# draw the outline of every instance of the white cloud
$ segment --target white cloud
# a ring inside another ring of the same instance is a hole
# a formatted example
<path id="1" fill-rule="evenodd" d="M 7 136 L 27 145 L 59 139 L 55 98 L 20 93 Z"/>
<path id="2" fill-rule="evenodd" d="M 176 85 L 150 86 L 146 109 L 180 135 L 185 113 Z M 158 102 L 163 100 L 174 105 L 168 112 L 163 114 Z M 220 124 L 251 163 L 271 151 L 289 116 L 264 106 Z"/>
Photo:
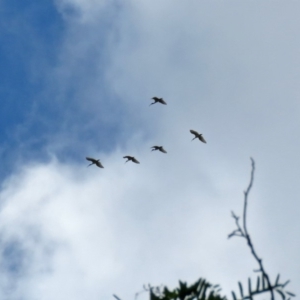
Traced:
<path id="1" fill-rule="evenodd" d="M 79 20 L 83 23 L 89 22 L 94 19 L 98 17 L 101 12 L 106 9 L 110 5 L 115 1 L 99 0 L 54 0 L 57 6 L 60 13 L 66 18 L 73 15 L 76 17 L 77 21 Z"/>
<path id="2" fill-rule="evenodd" d="M 132 1 L 120 10 L 115 24 L 107 29 L 104 45 L 97 37 L 97 16 L 104 15 L 108 4 L 103 1 L 62 1 L 57 3 L 62 12 L 67 5 L 75 5 L 82 13 L 69 24 L 57 77 L 65 84 L 74 84 L 85 105 L 92 104 L 91 117 L 99 116 L 95 104 L 105 102 L 97 93 L 103 91 L 99 83 L 104 78 L 108 89 L 116 96 L 109 99 L 116 105 L 123 104 L 125 118 L 120 122 L 119 114 L 115 121 L 124 124 L 124 134 L 115 150 L 105 154 L 90 146 L 106 167 L 102 170 L 82 165 L 64 165 L 54 160 L 46 165 L 27 165 L 4 184 L 1 194 L 1 225 L 2 243 L 17 241 L 30 259 L 24 266 L 26 273 L 19 278 L 17 293 L 30 299 L 90 299 L 109 298 L 113 292 L 128 300 L 145 283 L 175 285 L 178 279 L 193 281 L 202 276 L 214 283 L 220 283 L 228 296 L 231 289 L 236 289 L 238 280 L 245 281 L 256 266 L 243 240 L 225 240 L 235 226 L 230 216 L 230 209 L 241 215 L 243 191 L 249 180 L 249 155 L 253 156 L 257 163 L 254 189 L 250 196 L 249 215 L 249 226 L 259 253 L 273 273 L 282 272 L 282 277 L 293 280 L 292 290 L 297 292 L 298 270 L 296 264 L 300 244 L 295 238 L 299 231 L 298 213 L 300 209 L 296 199 L 299 170 L 298 114 L 299 110 L 297 74 L 299 46 L 296 31 L 299 22 L 295 13 L 297 4 L 261 3 L 178 1 Z M 105 52 L 106 62 L 96 60 L 93 74 L 88 73 L 83 59 L 94 46 Z M 207 145 L 191 140 L 190 129 L 200 130 L 208 141 Z M 169 102 L 167 106 L 148 106 L 153 95 L 162 96 Z M 123 164 L 122 155 L 134 155 L 141 161 L 141 165 Z M 169 154 L 150 153 L 150 145 L 163 144 Z M 85 78 L 82 85 L 71 76 L 78 73 L 78 78 Z M 101 113 L 114 120 L 107 107 Z M 49 145 L 52 150 L 58 145 Z"/>

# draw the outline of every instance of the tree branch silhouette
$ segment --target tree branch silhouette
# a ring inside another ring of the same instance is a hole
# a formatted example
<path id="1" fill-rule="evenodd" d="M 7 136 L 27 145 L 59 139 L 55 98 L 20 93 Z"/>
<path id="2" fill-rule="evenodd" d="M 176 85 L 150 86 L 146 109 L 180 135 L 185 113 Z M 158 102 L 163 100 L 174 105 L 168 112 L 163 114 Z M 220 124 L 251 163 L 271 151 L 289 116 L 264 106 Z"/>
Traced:
<path id="1" fill-rule="evenodd" d="M 247 218 L 248 198 L 254 182 L 255 162 L 251 157 L 251 172 L 250 181 L 248 186 L 244 193 L 243 219 L 240 225 L 240 217 L 236 215 L 233 211 L 231 212 L 236 225 L 236 229 L 228 235 L 228 239 L 235 236 L 245 238 L 252 255 L 259 265 L 259 269 L 253 271 L 261 273 L 257 277 L 256 284 L 252 285 L 250 277 L 248 280 L 248 289 L 243 289 L 241 282 L 238 282 L 239 289 L 241 297 L 238 298 L 241 300 L 253 300 L 258 295 L 269 293 L 271 300 L 275 300 L 275 291 L 284 300 L 289 300 L 296 295 L 285 290 L 286 285 L 289 283 L 289 280 L 284 283 L 280 283 L 280 274 L 278 274 L 273 284 L 272 284 L 269 276 L 264 267 L 262 260 L 257 253 L 255 249 L 247 227 Z M 149 285 L 144 287 L 144 291 L 148 292 L 151 300 L 227 300 L 226 296 L 221 296 L 220 293 L 221 290 L 219 285 L 213 285 L 201 277 L 200 279 L 190 286 L 185 282 L 179 280 L 179 287 L 171 290 L 164 286 L 153 286 Z M 232 294 L 233 300 L 238 300 L 235 293 L 233 291 Z M 114 298 L 117 300 L 122 300 L 118 296 L 114 294 Z M 138 297 L 141 292 L 135 293 L 135 299 Z"/>
<path id="2" fill-rule="evenodd" d="M 239 283 L 240 293 L 243 299 L 253 299 L 253 296 L 259 294 L 267 292 L 271 293 L 270 294 L 270 299 L 273 300 L 275 299 L 274 295 L 274 291 L 278 292 L 285 300 L 285 293 L 290 296 L 296 296 L 292 293 L 286 292 L 283 290 L 289 281 L 284 284 L 279 284 L 279 274 L 277 277 L 274 285 L 271 284 L 270 278 L 264 267 L 262 260 L 258 255 L 255 249 L 250 236 L 248 232 L 247 225 L 247 214 L 248 200 L 249 194 L 253 185 L 254 180 L 255 166 L 255 161 L 251 157 L 251 173 L 249 185 L 244 193 L 243 222 L 242 227 L 239 222 L 239 218 L 232 210 L 232 216 L 234 219 L 237 227 L 238 228 L 228 235 L 228 239 L 234 236 L 245 238 L 248 246 L 249 246 L 251 253 L 259 265 L 259 269 L 254 272 L 261 272 L 262 278 L 261 277 L 262 284 L 262 288 L 260 288 L 260 277 L 257 278 L 256 290 L 252 290 L 250 277 L 248 281 L 248 285 L 249 295 L 244 296 L 242 286 L 240 282 Z M 234 300 L 236 298 L 234 292 L 232 292 Z"/>

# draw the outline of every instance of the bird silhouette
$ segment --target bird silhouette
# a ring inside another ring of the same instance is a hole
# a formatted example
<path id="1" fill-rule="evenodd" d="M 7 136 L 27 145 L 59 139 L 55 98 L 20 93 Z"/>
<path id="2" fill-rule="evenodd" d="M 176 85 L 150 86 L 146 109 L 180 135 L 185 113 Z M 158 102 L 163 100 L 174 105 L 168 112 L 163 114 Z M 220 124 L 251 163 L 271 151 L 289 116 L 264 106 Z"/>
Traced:
<path id="1" fill-rule="evenodd" d="M 138 164 L 140 163 L 135 157 L 131 156 L 124 156 L 123 158 L 127 159 L 128 160 L 124 163 L 128 163 L 126 162 L 131 161 Z"/>
<path id="2" fill-rule="evenodd" d="M 166 105 L 168 104 L 162 99 L 164 98 L 153 97 L 152 99 L 155 101 L 148 106 L 150 106 L 156 103 L 160 103 Z"/>
<path id="3" fill-rule="evenodd" d="M 194 130 L 190 130 L 190 132 L 194 135 L 196 136 L 192 139 L 192 141 L 197 138 L 204 143 L 207 143 L 202 134 L 200 134 L 196 131 Z"/>
<path id="4" fill-rule="evenodd" d="M 152 146 L 151 148 L 153 149 L 150 151 L 154 151 L 159 150 L 160 152 L 167 153 L 167 151 L 162 147 L 164 146 Z"/>
<path id="5" fill-rule="evenodd" d="M 94 164 L 100 168 L 104 168 L 100 161 L 100 159 L 97 160 L 93 158 L 87 157 L 86 156 L 86 160 L 90 161 L 92 163 L 88 165 L 88 167 Z"/>

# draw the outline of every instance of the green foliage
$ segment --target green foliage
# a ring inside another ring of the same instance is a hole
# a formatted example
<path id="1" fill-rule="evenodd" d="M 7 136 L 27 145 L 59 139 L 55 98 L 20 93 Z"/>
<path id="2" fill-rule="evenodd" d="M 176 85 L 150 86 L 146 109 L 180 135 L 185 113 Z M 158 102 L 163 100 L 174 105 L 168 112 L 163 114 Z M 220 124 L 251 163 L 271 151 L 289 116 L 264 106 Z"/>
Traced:
<path id="1" fill-rule="evenodd" d="M 150 300 L 226 300 L 226 297 L 219 296 L 220 289 L 219 285 L 213 285 L 209 283 L 204 279 L 201 278 L 193 284 L 188 286 L 186 282 L 179 281 L 179 287 L 174 289 L 175 290 L 170 290 L 166 287 L 160 288 L 150 288 Z"/>

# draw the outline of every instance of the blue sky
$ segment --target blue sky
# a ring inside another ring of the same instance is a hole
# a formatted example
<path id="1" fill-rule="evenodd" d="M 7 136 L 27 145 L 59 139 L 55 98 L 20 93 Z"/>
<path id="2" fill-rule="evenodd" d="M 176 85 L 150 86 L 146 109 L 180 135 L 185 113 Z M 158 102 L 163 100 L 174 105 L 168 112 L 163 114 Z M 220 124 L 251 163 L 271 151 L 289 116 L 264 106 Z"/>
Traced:
<path id="1" fill-rule="evenodd" d="M 5 169 L 10 169 L 17 155 L 24 159 L 43 160 L 47 159 L 47 146 L 60 135 L 67 135 L 76 141 L 76 147 L 66 144 L 54 153 L 62 160 L 78 160 L 83 158 L 82 151 L 86 151 L 86 140 L 90 144 L 97 140 L 101 139 L 101 149 L 107 151 L 112 149 L 121 126 L 122 118 L 121 108 L 111 105 L 111 100 L 114 96 L 112 92 L 105 88 L 105 80 L 98 77 L 102 75 L 97 73 L 97 79 L 102 86 L 97 97 L 104 99 L 96 110 L 93 106 L 81 107 L 84 100 L 77 96 L 85 87 L 97 71 L 95 60 L 105 68 L 107 55 L 105 52 L 106 34 L 112 26 L 109 20 L 102 19 L 98 38 L 102 43 L 94 49 L 89 48 L 86 56 L 71 58 L 72 70 L 64 70 L 67 74 L 63 85 L 54 73 L 60 72 L 62 58 L 61 54 L 69 28 L 67 22 L 56 8 L 53 1 L 30 1 L 23 6 L 17 1 L 3 1 L 1 12 L 1 68 L 2 72 L 1 97 L 3 101 L 1 113 L 1 134 L 3 158 L 3 162 L 8 162 Z M 101 118 L 97 119 L 97 109 L 100 115 L 107 110 L 112 110 L 117 118 L 118 122 L 105 121 L 105 131 L 101 127 Z M 70 22 L 78 13 L 75 7 L 70 5 L 63 10 Z M 98 129 L 94 126 L 87 129 L 84 125 L 90 122 L 96 122 Z M 83 36 L 88 32 L 89 28 L 80 28 Z M 82 76 L 82 72 L 89 73 L 88 79 Z M 78 150 L 80 145 L 84 148 Z"/>
<path id="2" fill-rule="evenodd" d="M 51 1 L 44 1 L 42 5 L 40 1 L 29 1 L 23 4 L 18 1 L 2 1 L 1 6 L 1 83 L 1 88 L 0 90 L 2 102 L 1 117 L 1 129 L 0 134 L 2 143 L 2 162 L 5 166 L 2 172 L 7 169 L 11 170 L 11 165 L 15 157 L 22 152 L 29 153 L 37 149 L 35 156 L 43 149 L 43 130 L 50 130 L 42 125 L 38 117 L 31 118 L 32 113 L 43 118 L 55 119 L 56 111 L 47 103 L 49 99 L 42 99 L 42 92 L 47 84 L 47 79 L 46 75 L 49 68 L 57 63 L 57 56 L 64 29 L 63 21 Z M 24 145 L 20 150 L 20 144 Z M 35 139 L 34 143 L 31 139 Z"/>
<path id="3" fill-rule="evenodd" d="M 235 227 L 229 211 L 241 214 L 243 193 L 248 183 L 250 172 L 250 155 L 256 160 L 257 168 L 249 205 L 249 227 L 258 251 L 274 280 L 279 271 L 283 279 L 291 279 L 290 290 L 299 294 L 299 220 L 300 206 L 297 198 L 300 172 L 299 149 L 300 75 L 299 4 L 295 2 L 231 1 L 130 0 L 126 3 L 101 0 L 57 0 L 53 1 L 28 1 L 23 5 L 18 1 L 0 1 L 0 100 L 0 157 L 1 161 L 0 218 L 1 255 L 0 298 L 11 299 L 109 299 L 114 292 L 123 299 L 130 299 L 147 283 L 175 286 L 179 279 L 193 282 L 201 276 L 221 285 L 225 294 L 237 289 L 238 280 L 246 282 L 256 265 L 244 242 L 237 239 L 227 240 L 227 236 Z M 87 168 L 86 156 L 100 158 L 105 169 Z M 207 144 L 191 140 L 190 128 L 204 134 Z M 152 96 L 164 97 L 168 104 L 149 106 Z M 135 155 L 141 164 L 124 164 L 123 155 Z M 169 154 L 150 152 L 150 146 L 164 145 Z"/>

